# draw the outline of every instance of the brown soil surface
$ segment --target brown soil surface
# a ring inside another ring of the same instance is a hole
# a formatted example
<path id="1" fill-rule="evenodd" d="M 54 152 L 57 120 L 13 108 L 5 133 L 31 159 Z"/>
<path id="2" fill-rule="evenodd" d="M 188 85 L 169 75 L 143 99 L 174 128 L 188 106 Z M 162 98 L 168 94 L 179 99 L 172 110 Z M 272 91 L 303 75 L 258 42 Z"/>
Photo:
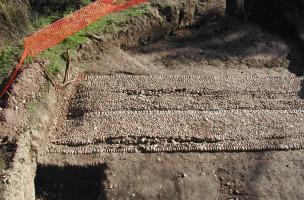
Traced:
<path id="1" fill-rule="evenodd" d="M 81 46 L 77 59 L 73 59 L 72 66 L 75 71 L 85 69 L 81 80 L 55 95 L 53 90 L 47 85 L 37 64 L 23 73 L 7 102 L 7 107 L 0 111 L 0 143 L 17 139 L 19 144 L 12 169 L 1 174 L 0 199 L 2 190 L 6 189 L 4 198 L 33 199 L 36 191 L 36 200 L 67 199 L 236 199 L 303 199 L 304 174 L 303 141 L 303 79 L 290 72 L 301 72 L 304 61 L 302 55 L 294 41 L 284 39 L 263 29 L 258 25 L 229 18 L 220 18 L 225 12 L 226 0 L 209 1 L 190 1 L 186 4 L 176 0 L 184 8 L 156 6 L 153 15 L 147 15 L 130 21 L 130 27 L 114 36 L 108 41 L 91 41 Z M 195 13 L 209 19 L 201 25 L 185 28 L 194 23 Z M 34 181 L 35 165 L 38 164 L 37 176 Z"/>
<path id="2" fill-rule="evenodd" d="M 303 164 L 303 151 L 296 151 L 292 152 L 267 152 L 247 153 L 181 154 L 137 155 L 133 155 L 122 158 L 115 156 L 108 163 L 106 190 L 106 195 L 107 199 L 202 199 L 296 199 L 301 199 L 304 195 L 302 188 L 304 183 L 304 175 L 302 171 Z"/>
<path id="3" fill-rule="evenodd" d="M 82 164 L 103 163 L 107 165 L 104 193 L 107 199 L 299 199 L 303 196 L 302 151 L 265 151 L 270 150 L 302 149 L 303 107 L 301 79 L 288 72 L 302 61 L 292 60 L 289 55 L 294 51 L 293 44 L 266 32 L 256 25 L 232 20 L 223 20 L 197 28 L 180 30 L 163 40 L 153 43 L 144 40 L 141 47 L 133 49 L 113 49 L 102 54 L 96 61 L 87 63 L 90 67 L 65 106 L 65 111 L 59 115 L 59 122 L 49 134 L 49 144 L 40 149 L 39 162 L 46 164 L 73 165 Z M 177 152 L 207 151 L 211 152 L 228 151 L 247 151 L 265 150 L 261 152 L 235 153 L 192 153 L 182 154 Z M 137 152 L 176 152 L 172 154 L 157 153 L 145 155 Z M 116 152 L 131 152 L 136 154 L 123 155 Z"/>

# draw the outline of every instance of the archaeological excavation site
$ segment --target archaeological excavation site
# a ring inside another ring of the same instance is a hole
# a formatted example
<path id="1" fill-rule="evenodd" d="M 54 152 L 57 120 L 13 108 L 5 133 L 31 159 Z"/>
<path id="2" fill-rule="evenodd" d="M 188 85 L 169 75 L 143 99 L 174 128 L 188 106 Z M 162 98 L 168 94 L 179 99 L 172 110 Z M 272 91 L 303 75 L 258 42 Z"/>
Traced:
<path id="1" fill-rule="evenodd" d="M 0 0 L 0 88 L 1 92 L 0 109 L 0 200 L 288 200 L 300 200 L 304 198 L 304 0 L 69 0 Z"/>

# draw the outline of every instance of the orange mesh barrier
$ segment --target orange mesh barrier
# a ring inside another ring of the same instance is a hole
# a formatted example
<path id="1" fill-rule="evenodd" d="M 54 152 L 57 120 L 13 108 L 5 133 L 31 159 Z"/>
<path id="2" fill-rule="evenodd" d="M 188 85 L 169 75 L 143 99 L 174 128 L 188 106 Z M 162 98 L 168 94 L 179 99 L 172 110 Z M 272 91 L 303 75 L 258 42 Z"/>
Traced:
<path id="1" fill-rule="evenodd" d="M 89 25 L 110 13 L 116 11 L 120 11 L 143 2 L 145 2 L 148 0 L 125 0 L 117 2 L 112 0 L 98 0 L 94 2 L 72 14 L 65 17 L 57 21 L 37 32 L 29 36 L 24 39 L 24 51 L 21 58 L 19 63 L 15 69 L 8 82 L 4 87 L 0 95 L 0 97 L 4 95 L 7 91 L 16 78 L 22 67 L 22 65 L 28 55 L 34 56 L 40 53 L 45 50 L 54 46 L 70 36 L 78 32 Z"/>

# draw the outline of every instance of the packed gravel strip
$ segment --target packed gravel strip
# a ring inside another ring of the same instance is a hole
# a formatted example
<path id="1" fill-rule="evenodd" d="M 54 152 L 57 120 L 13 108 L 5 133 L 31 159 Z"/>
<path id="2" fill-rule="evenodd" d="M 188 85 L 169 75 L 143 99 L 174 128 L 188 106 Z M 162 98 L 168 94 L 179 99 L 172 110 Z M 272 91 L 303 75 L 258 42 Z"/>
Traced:
<path id="1" fill-rule="evenodd" d="M 106 153 L 162 152 L 217 151 L 249 151 L 299 149 L 303 148 L 304 112 L 303 101 L 299 95 L 301 88 L 301 79 L 294 76 L 192 76 L 150 76 L 116 75 L 114 76 L 85 76 L 76 89 L 74 97 L 72 97 L 67 118 L 62 120 L 51 140 L 49 145 L 44 153 L 83 154 Z"/>
<path id="2" fill-rule="evenodd" d="M 142 95 L 138 90 L 136 95 L 130 95 L 125 93 L 113 92 L 97 92 L 92 95 L 88 93 L 87 97 L 79 98 L 74 99 L 69 107 L 71 113 L 75 110 L 81 110 L 84 112 L 90 112 L 99 110 L 102 111 L 136 110 L 203 110 L 213 110 L 246 109 L 254 110 L 267 109 L 277 110 L 294 109 L 304 109 L 304 101 L 298 98 L 298 92 L 290 93 L 280 93 L 250 92 L 243 94 L 236 94 L 238 93 L 231 94 L 228 92 L 215 92 L 212 94 L 202 95 L 201 91 L 191 94 L 172 93 L 172 94 L 161 94 Z"/>
<path id="3" fill-rule="evenodd" d="M 228 91 L 232 92 L 247 91 L 259 91 L 282 92 L 282 93 L 299 91 L 302 79 L 294 76 L 228 76 L 150 76 L 116 75 L 114 76 L 85 76 L 78 90 L 85 92 L 89 90 L 87 89 L 102 91 L 124 91 L 125 89 L 134 90 L 143 90 L 149 88 L 160 88 L 171 91 L 176 92 L 176 89 L 184 88 L 195 91 Z"/>
<path id="4" fill-rule="evenodd" d="M 142 137 L 171 138 L 197 138 L 207 140 L 214 140 L 219 141 L 232 140 L 236 141 L 250 139 L 267 139 L 293 137 L 303 134 L 304 126 L 304 110 L 225 110 L 221 111 L 129 111 L 107 112 L 99 112 L 85 113 L 83 117 L 66 121 L 65 127 L 52 143 L 65 144 L 69 141 L 83 141 L 83 145 L 97 141 L 103 142 L 110 138 Z"/>
<path id="5" fill-rule="evenodd" d="M 75 110 L 79 110 L 85 112 L 90 112 L 98 110 L 107 111 L 132 110 L 203 110 L 226 109 L 252 109 L 250 110 L 265 109 L 279 110 L 288 109 L 300 109 L 304 108 L 304 101 L 299 98 L 299 92 L 301 89 L 301 79 L 293 76 L 280 77 L 266 76 L 242 76 L 238 77 L 230 76 L 86 76 L 84 80 L 77 88 L 75 96 L 72 100 L 69 108 L 71 113 Z"/>

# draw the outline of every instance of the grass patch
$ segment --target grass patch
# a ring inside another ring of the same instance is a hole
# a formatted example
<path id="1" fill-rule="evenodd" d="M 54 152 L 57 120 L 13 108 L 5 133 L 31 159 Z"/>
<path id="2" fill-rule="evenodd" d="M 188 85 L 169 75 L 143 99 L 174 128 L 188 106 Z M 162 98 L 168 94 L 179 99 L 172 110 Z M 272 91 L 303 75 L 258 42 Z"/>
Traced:
<path id="1" fill-rule="evenodd" d="M 4 47 L 0 52 L 0 77 L 4 77 L 7 76 L 8 73 L 12 67 L 16 60 L 15 59 L 15 51 L 13 47 L 7 46 L 8 47 Z"/>
<path id="2" fill-rule="evenodd" d="M 64 49 L 62 49 L 62 45 L 58 45 L 54 47 L 43 52 L 40 56 L 41 57 L 45 59 L 46 59 L 50 60 L 50 64 L 48 65 L 48 69 L 49 73 L 54 74 L 56 74 L 62 71 L 63 70 L 66 63 L 67 62 L 63 59 L 62 54 L 64 51 Z"/>
<path id="3" fill-rule="evenodd" d="M 136 17 L 144 15 L 148 13 L 149 11 L 148 6 L 146 5 L 141 5 L 143 6 L 135 7 L 131 8 L 124 11 L 122 12 L 124 13 L 130 17 Z"/>
<path id="4" fill-rule="evenodd" d="M 13 70 L 17 61 L 18 61 L 19 57 L 21 53 L 21 47 L 18 46 L 14 47 L 10 46 L 6 46 L 1 49 L 0 50 L 0 83 L 2 83 L 0 86 L 0 91 L 6 79 L 9 77 Z"/>

